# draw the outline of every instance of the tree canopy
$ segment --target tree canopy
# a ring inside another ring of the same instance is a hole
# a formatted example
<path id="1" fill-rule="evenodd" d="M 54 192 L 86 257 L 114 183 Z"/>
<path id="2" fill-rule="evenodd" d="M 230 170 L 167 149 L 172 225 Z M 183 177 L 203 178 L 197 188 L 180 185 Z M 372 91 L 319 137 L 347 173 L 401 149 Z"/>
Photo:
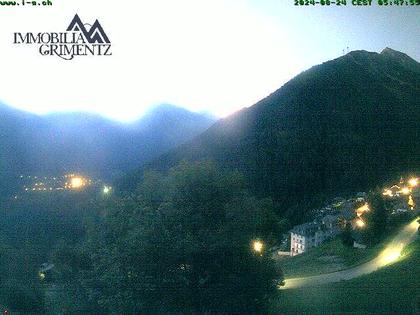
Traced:
<path id="1" fill-rule="evenodd" d="M 270 297 L 275 294 L 277 285 L 282 279 L 281 271 L 276 269 L 267 249 L 283 231 L 278 230 L 277 219 L 273 213 L 271 200 L 259 200 L 251 196 L 245 188 L 242 176 L 236 172 L 223 173 L 212 162 L 199 162 L 191 164 L 183 162 L 165 175 L 154 172 L 147 173 L 135 194 L 128 198 L 111 200 L 98 221 L 92 225 L 84 251 L 90 257 L 91 266 L 86 265 L 83 284 L 88 289 L 91 300 L 97 300 L 102 313 L 109 314 L 245 314 L 261 313 Z M 263 244 L 262 250 L 255 250 L 252 245 L 257 240 Z"/>

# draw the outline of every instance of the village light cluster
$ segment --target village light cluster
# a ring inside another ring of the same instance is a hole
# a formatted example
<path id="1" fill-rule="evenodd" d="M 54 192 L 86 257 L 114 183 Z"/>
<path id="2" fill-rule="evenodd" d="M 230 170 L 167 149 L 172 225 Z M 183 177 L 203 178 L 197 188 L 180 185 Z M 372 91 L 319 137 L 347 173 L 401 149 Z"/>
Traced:
<path id="1" fill-rule="evenodd" d="M 362 218 L 363 214 L 370 211 L 370 208 L 368 203 L 365 203 L 364 205 L 356 209 L 357 220 L 356 218 L 355 223 L 355 224 L 357 228 L 364 228 L 366 225 Z"/>
<path id="2" fill-rule="evenodd" d="M 68 173 L 69 174 L 54 176 L 28 176 L 20 175 L 24 192 L 29 193 L 39 193 L 70 192 L 82 192 L 88 189 L 94 191 L 96 190 L 104 196 L 109 196 L 112 194 L 113 188 L 98 179 L 93 179 L 84 174 Z M 19 199 L 19 196 L 15 194 L 15 199 Z"/>
<path id="3" fill-rule="evenodd" d="M 418 186 L 419 180 L 417 177 L 412 177 L 406 181 L 406 185 L 401 185 L 401 184 L 405 184 L 403 180 L 400 181 L 400 185 L 402 186 L 397 185 L 393 185 L 393 186 L 389 188 L 385 188 L 382 194 L 385 196 L 390 197 L 397 197 L 400 195 L 410 195 L 417 186 Z"/>
<path id="4" fill-rule="evenodd" d="M 373 205 L 368 203 L 368 193 L 361 192 L 347 199 L 341 198 L 336 198 L 328 205 L 320 209 L 314 209 L 313 214 L 313 220 L 293 227 L 290 231 L 290 255 L 293 256 L 301 254 L 313 247 L 319 246 L 328 240 L 338 236 L 347 227 L 351 228 L 351 233 L 353 240 L 353 246 L 359 248 L 366 248 L 367 244 L 363 244 L 363 231 L 369 228 L 370 224 L 367 213 L 374 210 Z M 397 184 L 383 189 L 382 194 L 384 198 L 389 199 L 386 205 L 387 211 L 394 215 L 416 210 L 416 199 L 420 199 L 419 180 L 416 176 L 409 178 L 401 179 Z M 386 260 L 391 261 L 399 257 L 397 251 L 388 251 L 385 254 Z"/>
<path id="5" fill-rule="evenodd" d="M 403 196 L 408 196 L 407 202 L 408 206 L 411 210 L 415 210 L 415 202 L 413 197 L 413 193 L 418 189 L 419 180 L 417 177 L 413 177 L 411 178 L 410 178 L 406 181 L 404 186 L 394 185 L 393 186 L 389 188 L 385 188 L 382 194 L 383 196 L 391 198 Z M 400 185 L 404 184 L 404 180 L 402 178 L 400 181 Z"/>
<path id="6" fill-rule="evenodd" d="M 85 175 L 72 173 L 59 176 L 40 177 L 36 176 L 28 176 L 20 175 L 20 179 L 22 180 L 23 191 L 28 192 L 42 192 L 65 191 L 83 191 L 89 187 L 95 187 L 99 188 L 102 193 L 106 195 L 110 194 L 112 191 L 112 187 L 104 184 L 101 180 L 96 180 L 92 179 Z"/>
<path id="7" fill-rule="evenodd" d="M 26 192 L 40 192 L 64 190 L 79 190 L 85 187 L 92 185 L 92 180 L 84 176 L 72 174 L 67 174 L 63 176 L 53 177 L 47 177 L 39 178 L 36 176 L 32 176 L 24 177 L 22 174 L 21 178 L 31 182 L 23 187 Z"/>

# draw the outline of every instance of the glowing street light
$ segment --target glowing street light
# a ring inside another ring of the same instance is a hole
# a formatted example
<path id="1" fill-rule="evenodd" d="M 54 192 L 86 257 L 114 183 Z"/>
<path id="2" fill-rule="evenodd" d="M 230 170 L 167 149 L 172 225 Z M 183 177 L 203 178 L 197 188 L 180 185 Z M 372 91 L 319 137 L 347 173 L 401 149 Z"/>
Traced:
<path id="1" fill-rule="evenodd" d="M 356 220 L 356 223 L 357 227 L 362 228 L 364 228 L 366 226 L 365 222 L 361 219 L 360 218 Z"/>
<path id="2" fill-rule="evenodd" d="M 410 194 L 408 202 L 408 205 L 412 211 L 413 209 L 414 211 L 415 203 L 412 196 Z"/>
<path id="3" fill-rule="evenodd" d="M 411 192 L 410 188 L 406 187 L 403 187 L 400 192 L 404 195 L 409 195 Z"/>
<path id="4" fill-rule="evenodd" d="M 252 246 L 253 250 L 258 253 L 262 253 L 264 246 L 264 244 L 259 240 L 255 240 L 254 242 L 253 240 Z"/>
<path id="5" fill-rule="evenodd" d="M 104 186 L 103 191 L 104 194 L 106 195 L 110 193 L 112 189 L 112 188 L 108 186 Z"/>
<path id="6" fill-rule="evenodd" d="M 385 196 L 393 197 L 393 193 L 392 190 L 388 189 L 385 189 L 383 193 L 381 193 Z"/>
<path id="7" fill-rule="evenodd" d="M 43 272 L 39 272 L 39 274 L 38 274 L 41 281 L 43 281 L 46 277 L 45 273 Z"/>
<path id="8" fill-rule="evenodd" d="M 71 188 L 76 189 L 78 189 L 84 186 L 84 182 L 83 178 L 79 177 L 74 177 L 72 178 L 71 179 Z"/>
<path id="9" fill-rule="evenodd" d="M 409 178 L 408 185 L 411 187 L 416 187 L 418 184 L 418 178 L 411 178 L 410 180 Z"/>
<path id="10" fill-rule="evenodd" d="M 391 250 L 386 253 L 383 258 L 383 260 L 385 264 L 389 264 L 398 260 L 401 255 L 400 251 L 397 249 L 393 250 Z"/>
<path id="11" fill-rule="evenodd" d="M 381 260 L 383 265 L 387 265 L 395 262 L 401 258 L 401 253 L 403 248 L 403 244 L 402 243 L 398 245 L 393 245 L 386 248 L 381 254 Z"/>
<path id="12" fill-rule="evenodd" d="M 358 217 L 359 217 L 364 213 L 370 211 L 369 205 L 367 203 L 357 209 L 356 212 Z"/>

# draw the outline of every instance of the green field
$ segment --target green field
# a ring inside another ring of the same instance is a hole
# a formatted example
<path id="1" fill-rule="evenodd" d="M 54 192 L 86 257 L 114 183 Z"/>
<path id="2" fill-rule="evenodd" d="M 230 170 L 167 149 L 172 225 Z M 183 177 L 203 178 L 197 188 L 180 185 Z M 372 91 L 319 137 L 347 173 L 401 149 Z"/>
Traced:
<path id="1" fill-rule="evenodd" d="M 338 283 L 309 288 L 295 289 L 281 291 L 278 301 L 273 305 L 272 314 L 395 314 L 420 314 L 420 239 L 405 248 L 403 255 L 404 259 L 395 264 L 368 275 L 351 280 Z"/>
<path id="2" fill-rule="evenodd" d="M 285 275 L 285 278 L 291 278 L 308 276 L 322 274 L 342 270 L 368 261 L 373 258 L 384 249 L 386 245 L 396 234 L 391 232 L 390 236 L 377 245 L 366 249 L 360 249 L 344 246 L 339 238 L 334 239 L 318 247 L 312 248 L 307 253 L 292 257 L 284 257 L 279 259 L 278 262 Z"/>

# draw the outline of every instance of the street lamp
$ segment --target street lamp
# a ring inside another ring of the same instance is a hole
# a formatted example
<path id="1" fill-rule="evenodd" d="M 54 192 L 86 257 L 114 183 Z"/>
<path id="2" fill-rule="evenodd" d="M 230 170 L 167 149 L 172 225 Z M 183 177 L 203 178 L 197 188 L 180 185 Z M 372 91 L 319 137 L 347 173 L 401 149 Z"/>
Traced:
<path id="1" fill-rule="evenodd" d="M 381 193 L 385 196 L 393 197 L 393 193 L 392 190 L 388 189 L 385 189 L 383 193 Z"/>
<path id="2" fill-rule="evenodd" d="M 363 213 L 370 211 L 369 205 L 366 202 L 366 204 L 360 207 L 356 210 L 357 216 L 360 217 L 364 214 Z"/>
<path id="3" fill-rule="evenodd" d="M 82 188 L 85 184 L 84 179 L 81 177 L 73 177 L 70 182 L 71 184 L 71 188 L 74 189 L 78 189 Z"/>
<path id="4" fill-rule="evenodd" d="M 46 274 L 43 272 L 39 272 L 39 274 L 38 274 L 41 281 L 42 281 L 46 278 Z"/>
<path id="5" fill-rule="evenodd" d="M 112 188 L 108 186 L 104 186 L 103 191 L 104 194 L 107 195 L 111 192 Z"/>
<path id="6" fill-rule="evenodd" d="M 262 253 L 264 246 L 263 242 L 259 240 L 254 240 L 252 244 L 252 246 L 253 250 L 257 253 Z"/>
<path id="7" fill-rule="evenodd" d="M 409 195 L 411 192 L 410 188 L 407 187 L 403 187 L 400 192 L 405 195 Z"/>
<path id="8" fill-rule="evenodd" d="M 360 219 L 357 219 L 356 224 L 359 228 L 361 228 L 365 227 L 366 224 L 365 223 L 362 219 L 358 218 Z"/>
<path id="9" fill-rule="evenodd" d="M 418 178 L 412 178 L 410 179 L 409 179 L 408 183 L 410 187 L 416 187 L 418 184 Z"/>
<path id="10" fill-rule="evenodd" d="M 408 202 L 408 205 L 412 211 L 413 209 L 414 211 L 415 203 L 412 196 L 410 194 Z"/>

